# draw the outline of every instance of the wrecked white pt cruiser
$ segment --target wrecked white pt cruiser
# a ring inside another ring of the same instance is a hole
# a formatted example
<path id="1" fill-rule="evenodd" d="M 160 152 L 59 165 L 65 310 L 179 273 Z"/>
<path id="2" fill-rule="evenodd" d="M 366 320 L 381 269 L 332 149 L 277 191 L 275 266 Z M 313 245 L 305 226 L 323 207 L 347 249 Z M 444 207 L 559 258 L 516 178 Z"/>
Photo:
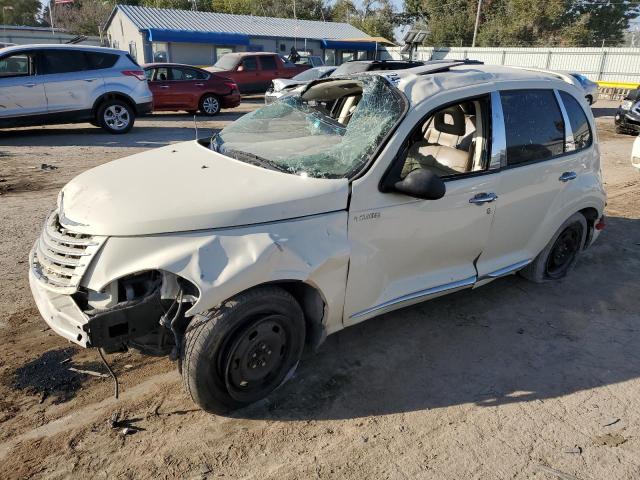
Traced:
<path id="1" fill-rule="evenodd" d="M 142 153 L 88 170 L 65 186 L 32 251 L 30 261 L 30 284 L 41 315 L 56 333 L 84 347 L 99 347 L 111 353 L 128 347 L 180 359 L 185 388 L 197 404 L 210 412 L 223 412 L 249 404 L 269 394 L 293 374 L 305 346 L 317 346 L 329 334 L 372 317 L 443 294 L 477 286 L 514 272 L 536 282 L 563 278 L 604 226 L 605 202 L 594 121 L 582 92 L 551 74 L 453 62 L 405 70 L 322 80 L 311 83 L 297 96 L 290 96 L 246 115 L 205 141 L 192 141 Z"/>

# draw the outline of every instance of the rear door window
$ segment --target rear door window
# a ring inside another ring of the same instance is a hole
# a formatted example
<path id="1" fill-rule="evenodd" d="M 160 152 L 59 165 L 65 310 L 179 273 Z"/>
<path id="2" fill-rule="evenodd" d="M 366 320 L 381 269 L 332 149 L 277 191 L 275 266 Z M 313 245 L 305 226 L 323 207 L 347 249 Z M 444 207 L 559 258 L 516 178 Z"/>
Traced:
<path id="1" fill-rule="evenodd" d="M 90 70 L 90 67 L 84 52 L 80 51 L 62 50 L 47 50 L 42 55 L 42 59 L 44 74 L 58 74 Z"/>
<path id="2" fill-rule="evenodd" d="M 258 69 L 256 57 L 247 57 L 242 60 L 241 66 L 242 64 L 244 71 L 254 71 Z"/>
<path id="3" fill-rule="evenodd" d="M 206 79 L 206 74 L 192 69 L 186 68 L 172 68 L 172 80 L 185 81 L 201 80 Z"/>
<path id="4" fill-rule="evenodd" d="M 277 66 L 275 58 L 272 56 L 262 56 L 260 59 L 262 69 L 265 70 L 276 70 Z"/>
<path id="5" fill-rule="evenodd" d="M 564 153 L 565 144 L 564 133 L 564 121 L 553 90 L 517 90 L 519 91 L 501 91 L 501 96 L 505 127 L 507 152 L 507 165 L 515 165 L 537 161 L 547 160 Z"/>
<path id="6" fill-rule="evenodd" d="M 592 143 L 592 135 L 588 120 L 584 111 L 577 100 L 570 94 L 564 91 L 560 91 L 560 95 L 566 111 L 573 134 L 575 149 L 580 150 L 590 147 Z"/>

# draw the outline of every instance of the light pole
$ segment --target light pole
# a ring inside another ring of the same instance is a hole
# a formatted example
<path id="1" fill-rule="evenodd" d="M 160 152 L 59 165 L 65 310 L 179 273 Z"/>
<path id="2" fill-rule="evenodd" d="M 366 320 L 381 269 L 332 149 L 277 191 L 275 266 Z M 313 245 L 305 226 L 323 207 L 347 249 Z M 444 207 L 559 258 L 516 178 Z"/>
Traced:
<path id="1" fill-rule="evenodd" d="M 479 26 L 481 9 L 482 0 L 478 0 L 478 3 L 477 12 L 475 24 L 473 37 L 472 44 L 472 48 L 475 47 L 476 43 L 477 35 Z"/>
<path id="2" fill-rule="evenodd" d="M 3 6 L 2 9 L 2 17 L 3 31 L 3 35 L 6 35 L 6 28 L 5 11 L 13 11 L 15 7 L 11 6 Z"/>

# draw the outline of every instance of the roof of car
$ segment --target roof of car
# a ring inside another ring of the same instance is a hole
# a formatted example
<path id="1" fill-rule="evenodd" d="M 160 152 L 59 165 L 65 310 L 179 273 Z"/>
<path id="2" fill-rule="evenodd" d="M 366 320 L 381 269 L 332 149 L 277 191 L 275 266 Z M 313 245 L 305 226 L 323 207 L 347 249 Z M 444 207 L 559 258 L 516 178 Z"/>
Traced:
<path id="1" fill-rule="evenodd" d="M 279 55 L 278 53 L 272 52 L 231 52 L 224 55 L 225 56 L 230 56 L 243 57 L 247 56 L 264 55 Z"/>
<path id="2" fill-rule="evenodd" d="M 551 89 L 555 86 L 570 86 L 579 90 L 575 85 L 564 80 L 555 72 L 522 68 L 487 65 L 476 63 L 465 64 L 460 61 L 450 62 L 428 62 L 422 66 L 402 70 L 384 71 L 371 71 L 363 75 L 378 75 L 388 77 L 407 96 L 412 103 L 416 103 L 436 94 L 453 89 L 491 83 L 493 84 L 534 81 L 547 84 Z"/>
<path id="3" fill-rule="evenodd" d="M 156 63 L 151 63 L 143 64 L 142 67 L 144 68 L 167 67 L 183 67 L 188 68 L 205 71 L 202 68 L 191 65 L 178 63 L 164 62 L 154 62 Z"/>
<path id="4" fill-rule="evenodd" d="M 72 50 L 89 51 L 122 54 L 127 53 L 121 50 L 103 47 L 78 44 L 25 44 L 21 45 L 15 45 L 0 49 L 0 53 L 4 54 L 5 53 L 15 52 L 27 50 L 58 49 Z"/>

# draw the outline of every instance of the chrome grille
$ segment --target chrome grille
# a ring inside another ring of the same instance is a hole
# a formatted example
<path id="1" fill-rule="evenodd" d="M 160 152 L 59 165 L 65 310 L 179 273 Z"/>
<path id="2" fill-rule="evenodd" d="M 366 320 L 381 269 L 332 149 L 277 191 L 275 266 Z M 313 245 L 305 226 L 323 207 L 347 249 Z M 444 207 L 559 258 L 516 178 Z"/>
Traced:
<path id="1" fill-rule="evenodd" d="M 41 235 L 32 249 L 30 262 L 32 271 L 36 277 L 50 288 L 61 293 L 71 293 L 75 292 L 93 256 L 97 252 L 104 241 L 106 237 L 98 237 L 74 232 L 62 226 L 59 221 L 58 213 L 54 212 L 47 218 Z"/>

